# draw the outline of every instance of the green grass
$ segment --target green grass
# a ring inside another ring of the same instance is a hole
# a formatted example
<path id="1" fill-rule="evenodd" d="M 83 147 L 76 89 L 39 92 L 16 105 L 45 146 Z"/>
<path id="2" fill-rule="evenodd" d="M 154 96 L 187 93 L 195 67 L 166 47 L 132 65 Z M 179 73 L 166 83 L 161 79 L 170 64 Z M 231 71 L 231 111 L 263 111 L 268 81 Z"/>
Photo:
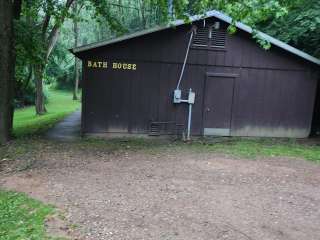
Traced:
<path id="1" fill-rule="evenodd" d="M 10 192 L 2 190 L 0 190 L 0 240 L 48 240 L 59 239 L 47 236 L 45 228 L 45 221 L 47 217 L 54 213 L 54 209 L 52 206 L 43 204 L 40 201 L 34 200 L 21 193 Z"/>
<path id="2" fill-rule="evenodd" d="M 189 143 L 185 143 L 181 141 L 171 141 L 160 139 L 128 138 L 122 138 L 106 140 L 90 138 L 81 141 L 77 147 L 96 150 L 103 149 L 107 149 L 111 151 L 128 150 L 151 152 L 160 152 L 170 150 L 177 152 L 189 151 L 198 152 L 211 152 L 224 154 L 251 159 L 255 159 L 259 157 L 291 157 L 304 159 L 314 161 L 320 163 L 320 145 L 309 144 L 307 139 L 303 144 L 294 139 L 281 139 L 259 138 L 227 138 L 205 139 L 196 140 Z"/>
<path id="3" fill-rule="evenodd" d="M 73 101 L 71 92 L 55 90 L 49 90 L 49 101 L 47 105 L 46 103 L 47 112 L 46 114 L 39 116 L 36 115 L 34 106 L 24 108 L 16 110 L 14 116 L 13 132 L 15 136 L 19 138 L 24 136 L 37 135 L 41 134 L 50 128 L 69 114 L 80 108 L 80 101 Z"/>
<path id="4" fill-rule="evenodd" d="M 320 163 L 320 145 L 308 144 L 307 139 L 305 144 L 299 143 L 299 141 L 294 139 L 275 139 L 261 138 L 257 139 L 253 138 L 252 139 L 244 138 L 231 138 L 220 142 L 211 143 L 206 141 L 197 142 L 191 145 L 191 148 L 196 149 L 203 151 L 212 151 L 220 153 L 252 159 L 256 159 L 258 157 L 291 157 L 300 158 L 313 161 Z"/>

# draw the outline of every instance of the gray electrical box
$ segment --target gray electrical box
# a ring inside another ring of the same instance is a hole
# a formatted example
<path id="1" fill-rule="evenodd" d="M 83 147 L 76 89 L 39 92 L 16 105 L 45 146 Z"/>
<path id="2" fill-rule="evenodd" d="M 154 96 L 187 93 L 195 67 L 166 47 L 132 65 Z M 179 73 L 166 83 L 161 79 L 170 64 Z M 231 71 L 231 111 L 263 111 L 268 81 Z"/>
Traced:
<path id="1" fill-rule="evenodd" d="M 195 102 L 195 92 L 190 91 L 188 97 L 188 103 L 190 104 L 194 104 Z"/>
<path id="2" fill-rule="evenodd" d="M 180 89 L 176 89 L 175 91 L 174 89 L 174 95 L 173 102 L 176 103 L 181 103 L 181 100 L 182 94 Z"/>

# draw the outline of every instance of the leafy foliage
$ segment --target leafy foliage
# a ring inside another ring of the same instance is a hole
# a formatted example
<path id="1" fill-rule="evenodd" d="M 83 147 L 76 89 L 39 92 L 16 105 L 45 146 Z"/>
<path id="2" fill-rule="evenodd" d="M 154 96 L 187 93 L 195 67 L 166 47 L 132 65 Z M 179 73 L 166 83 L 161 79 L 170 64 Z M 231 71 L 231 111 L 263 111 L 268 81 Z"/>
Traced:
<path id="1" fill-rule="evenodd" d="M 58 89 L 72 89 L 73 85 L 74 73 L 73 69 L 74 63 L 74 58 L 70 52 L 69 52 L 65 42 L 59 41 L 56 46 L 48 63 L 45 74 L 44 78 L 44 82 L 48 85 L 54 86 Z"/>
<path id="2" fill-rule="evenodd" d="M 288 11 L 288 14 L 283 16 L 280 18 L 275 20 L 271 18 L 265 21 L 260 24 L 261 28 L 271 35 L 276 37 L 310 54 L 320 58 L 320 5 L 318 0 L 300 0 L 291 5 Z"/>

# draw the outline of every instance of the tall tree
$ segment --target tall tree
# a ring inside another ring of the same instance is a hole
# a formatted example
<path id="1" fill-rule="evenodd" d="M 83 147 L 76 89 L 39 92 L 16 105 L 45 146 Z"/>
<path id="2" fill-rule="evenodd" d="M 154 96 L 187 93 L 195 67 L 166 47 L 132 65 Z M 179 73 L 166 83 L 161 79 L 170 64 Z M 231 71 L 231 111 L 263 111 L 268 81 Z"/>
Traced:
<path id="1" fill-rule="evenodd" d="M 0 143 L 4 143 L 9 140 L 10 136 L 10 122 L 11 108 L 13 97 L 13 58 L 13 43 L 11 40 L 13 37 L 13 16 L 12 7 L 13 9 L 12 1 L 0 1 L 0 47 L 1 45 L 0 52 Z"/>
<path id="2" fill-rule="evenodd" d="M 39 115 L 44 114 L 46 111 L 43 90 L 43 79 L 45 68 L 47 64 L 49 58 L 57 42 L 59 35 L 60 28 L 68 14 L 69 9 L 71 6 L 74 0 L 67 0 L 63 6 L 60 1 L 49 1 L 49 0 L 45 2 L 44 10 L 45 13 L 42 20 L 41 29 L 41 34 L 40 36 L 42 45 L 40 48 L 42 61 L 34 66 L 35 73 L 36 93 L 36 113 Z M 54 23 L 52 24 L 52 20 Z"/>
<path id="3" fill-rule="evenodd" d="M 13 0 L 9 0 L 5 1 L 0 1 L 0 67 L 0 145 L 6 142 L 10 139 L 11 135 L 13 119 L 13 109 L 14 83 L 15 61 L 14 34 L 14 19 L 18 19 L 20 15 L 21 7 L 21 0 L 11 1 Z"/>

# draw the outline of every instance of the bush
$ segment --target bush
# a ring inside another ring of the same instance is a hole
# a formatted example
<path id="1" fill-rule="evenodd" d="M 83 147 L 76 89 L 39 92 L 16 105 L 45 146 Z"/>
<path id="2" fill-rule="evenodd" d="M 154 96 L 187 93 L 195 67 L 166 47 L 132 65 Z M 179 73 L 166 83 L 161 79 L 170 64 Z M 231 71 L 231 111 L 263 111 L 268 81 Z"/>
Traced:
<path id="1" fill-rule="evenodd" d="M 16 96 L 14 100 L 15 108 L 19 108 L 27 106 L 32 105 L 35 103 L 35 96 L 36 94 L 35 87 L 33 84 L 29 84 L 26 88 L 16 94 Z"/>
<path id="2" fill-rule="evenodd" d="M 16 108 L 20 108 L 32 105 L 35 105 L 36 95 L 36 90 L 34 84 L 29 84 L 24 90 L 17 93 L 15 98 L 14 101 L 14 107 Z M 49 93 L 48 88 L 45 84 L 43 90 L 45 101 L 46 104 L 48 101 Z"/>

